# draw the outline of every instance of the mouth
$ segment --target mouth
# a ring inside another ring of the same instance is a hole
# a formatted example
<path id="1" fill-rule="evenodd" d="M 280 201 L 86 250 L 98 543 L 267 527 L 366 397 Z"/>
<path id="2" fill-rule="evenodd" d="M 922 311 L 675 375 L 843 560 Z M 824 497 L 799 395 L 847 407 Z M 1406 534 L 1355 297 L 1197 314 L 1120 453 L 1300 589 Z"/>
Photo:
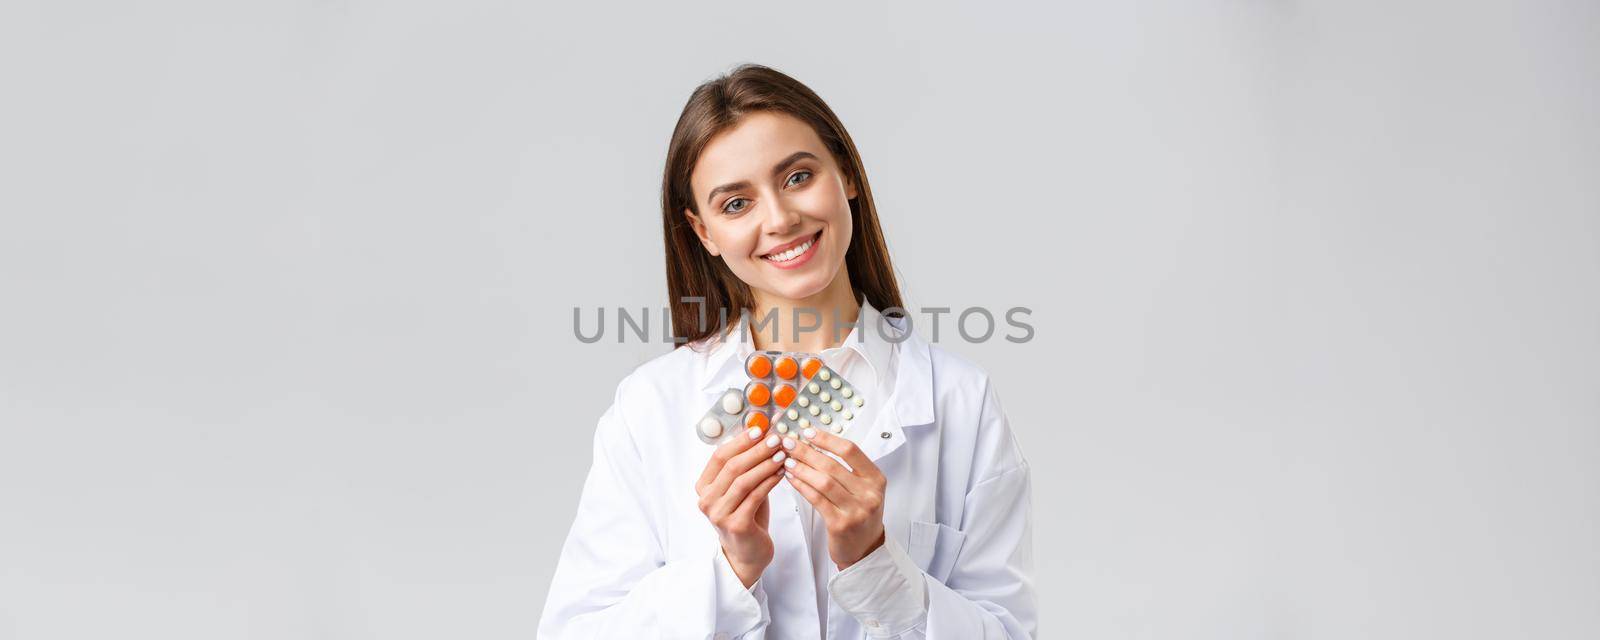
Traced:
<path id="1" fill-rule="evenodd" d="M 773 251 L 761 256 L 763 260 L 776 267 L 786 269 L 796 268 L 804 264 L 813 256 L 820 241 L 822 230 L 805 238 L 794 241 L 781 246 Z"/>

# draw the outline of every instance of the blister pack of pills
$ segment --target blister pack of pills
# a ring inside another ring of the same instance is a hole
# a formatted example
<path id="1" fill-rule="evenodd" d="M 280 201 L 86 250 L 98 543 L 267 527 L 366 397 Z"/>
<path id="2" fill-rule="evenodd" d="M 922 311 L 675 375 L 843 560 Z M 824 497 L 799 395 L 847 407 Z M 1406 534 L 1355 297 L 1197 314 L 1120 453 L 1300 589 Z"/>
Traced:
<path id="1" fill-rule="evenodd" d="M 697 434 L 707 444 L 717 444 L 733 434 L 755 426 L 765 431 L 770 427 L 784 435 L 814 427 L 842 434 L 866 401 L 860 393 L 835 371 L 825 365 L 817 354 L 773 351 L 760 351 L 749 356 L 743 365 L 749 380 L 743 390 L 729 388 L 697 423 Z"/>
<path id="2" fill-rule="evenodd" d="M 751 410 L 740 390 L 731 388 L 723 393 L 713 405 L 697 423 L 696 431 L 702 441 L 711 444 L 717 444 L 736 433 L 742 432 L 751 427 L 757 427 L 765 431 L 769 425 L 770 417 L 763 411 Z"/>

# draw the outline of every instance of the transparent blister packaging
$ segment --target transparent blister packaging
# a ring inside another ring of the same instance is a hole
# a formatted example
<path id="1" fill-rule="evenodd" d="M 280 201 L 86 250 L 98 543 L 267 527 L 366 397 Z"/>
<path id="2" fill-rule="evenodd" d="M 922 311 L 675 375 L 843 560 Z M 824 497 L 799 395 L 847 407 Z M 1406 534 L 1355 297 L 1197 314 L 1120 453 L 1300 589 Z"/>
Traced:
<path id="1" fill-rule="evenodd" d="M 769 425 L 770 417 L 766 412 L 752 408 L 738 389 L 727 389 L 696 424 L 696 431 L 701 440 L 708 444 L 719 444 L 735 434 L 744 432 L 753 427 L 759 427 L 764 433 Z"/>
<path id="2" fill-rule="evenodd" d="M 723 394 L 697 425 L 697 432 L 703 441 L 712 444 L 720 443 L 732 433 L 742 432 L 752 426 L 760 426 L 764 431 L 769 427 L 781 435 L 796 434 L 807 428 L 825 429 L 837 434 L 845 433 L 858 410 L 864 406 L 865 400 L 860 393 L 835 371 L 825 365 L 817 354 L 774 351 L 761 351 L 750 355 L 743 364 L 748 380 L 743 389 L 730 389 Z"/>

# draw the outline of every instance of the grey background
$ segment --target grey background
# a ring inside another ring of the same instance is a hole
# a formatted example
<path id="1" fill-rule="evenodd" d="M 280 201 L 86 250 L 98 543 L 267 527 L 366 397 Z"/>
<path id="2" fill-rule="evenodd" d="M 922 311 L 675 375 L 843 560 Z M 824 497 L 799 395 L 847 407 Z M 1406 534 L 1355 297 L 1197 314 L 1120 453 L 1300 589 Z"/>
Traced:
<path id="1" fill-rule="evenodd" d="M 744 60 L 770 64 L 810 84 L 839 112 L 861 148 L 904 288 L 914 306 L 1032 306 L 1037 340 L 965 344 L 944 324 L 941 344 L 990 370 L 1033 465 L 1041 625 L 1047 638 L 1593 638 L 1600 633 L 1600 324 L 1600 10 L 1594 2 L 1093 2 L 1040 5 L 907 3 L 627 4 L 276 2 L 8 2 L 0 12 L 0 638 L 531 638 L 589 459 L 590 434 L 618 379 L 662 344 L 580 344 L 571 334 L 571 309 L 664 304 L 657 197 L 667 135 L 692 86 Z"/>

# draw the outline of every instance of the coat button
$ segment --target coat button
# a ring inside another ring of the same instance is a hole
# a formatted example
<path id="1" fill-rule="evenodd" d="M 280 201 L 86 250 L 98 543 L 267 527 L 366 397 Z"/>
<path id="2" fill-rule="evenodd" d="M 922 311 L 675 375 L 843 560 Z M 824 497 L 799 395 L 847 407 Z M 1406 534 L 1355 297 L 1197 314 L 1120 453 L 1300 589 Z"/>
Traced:
<path id="1" fill-rule="evenodd" d="M 881 438 L 886 439 L 887 439 L 891 438 L 891 434 L 888 432 L 882 432 L 881 434 Z"/>

